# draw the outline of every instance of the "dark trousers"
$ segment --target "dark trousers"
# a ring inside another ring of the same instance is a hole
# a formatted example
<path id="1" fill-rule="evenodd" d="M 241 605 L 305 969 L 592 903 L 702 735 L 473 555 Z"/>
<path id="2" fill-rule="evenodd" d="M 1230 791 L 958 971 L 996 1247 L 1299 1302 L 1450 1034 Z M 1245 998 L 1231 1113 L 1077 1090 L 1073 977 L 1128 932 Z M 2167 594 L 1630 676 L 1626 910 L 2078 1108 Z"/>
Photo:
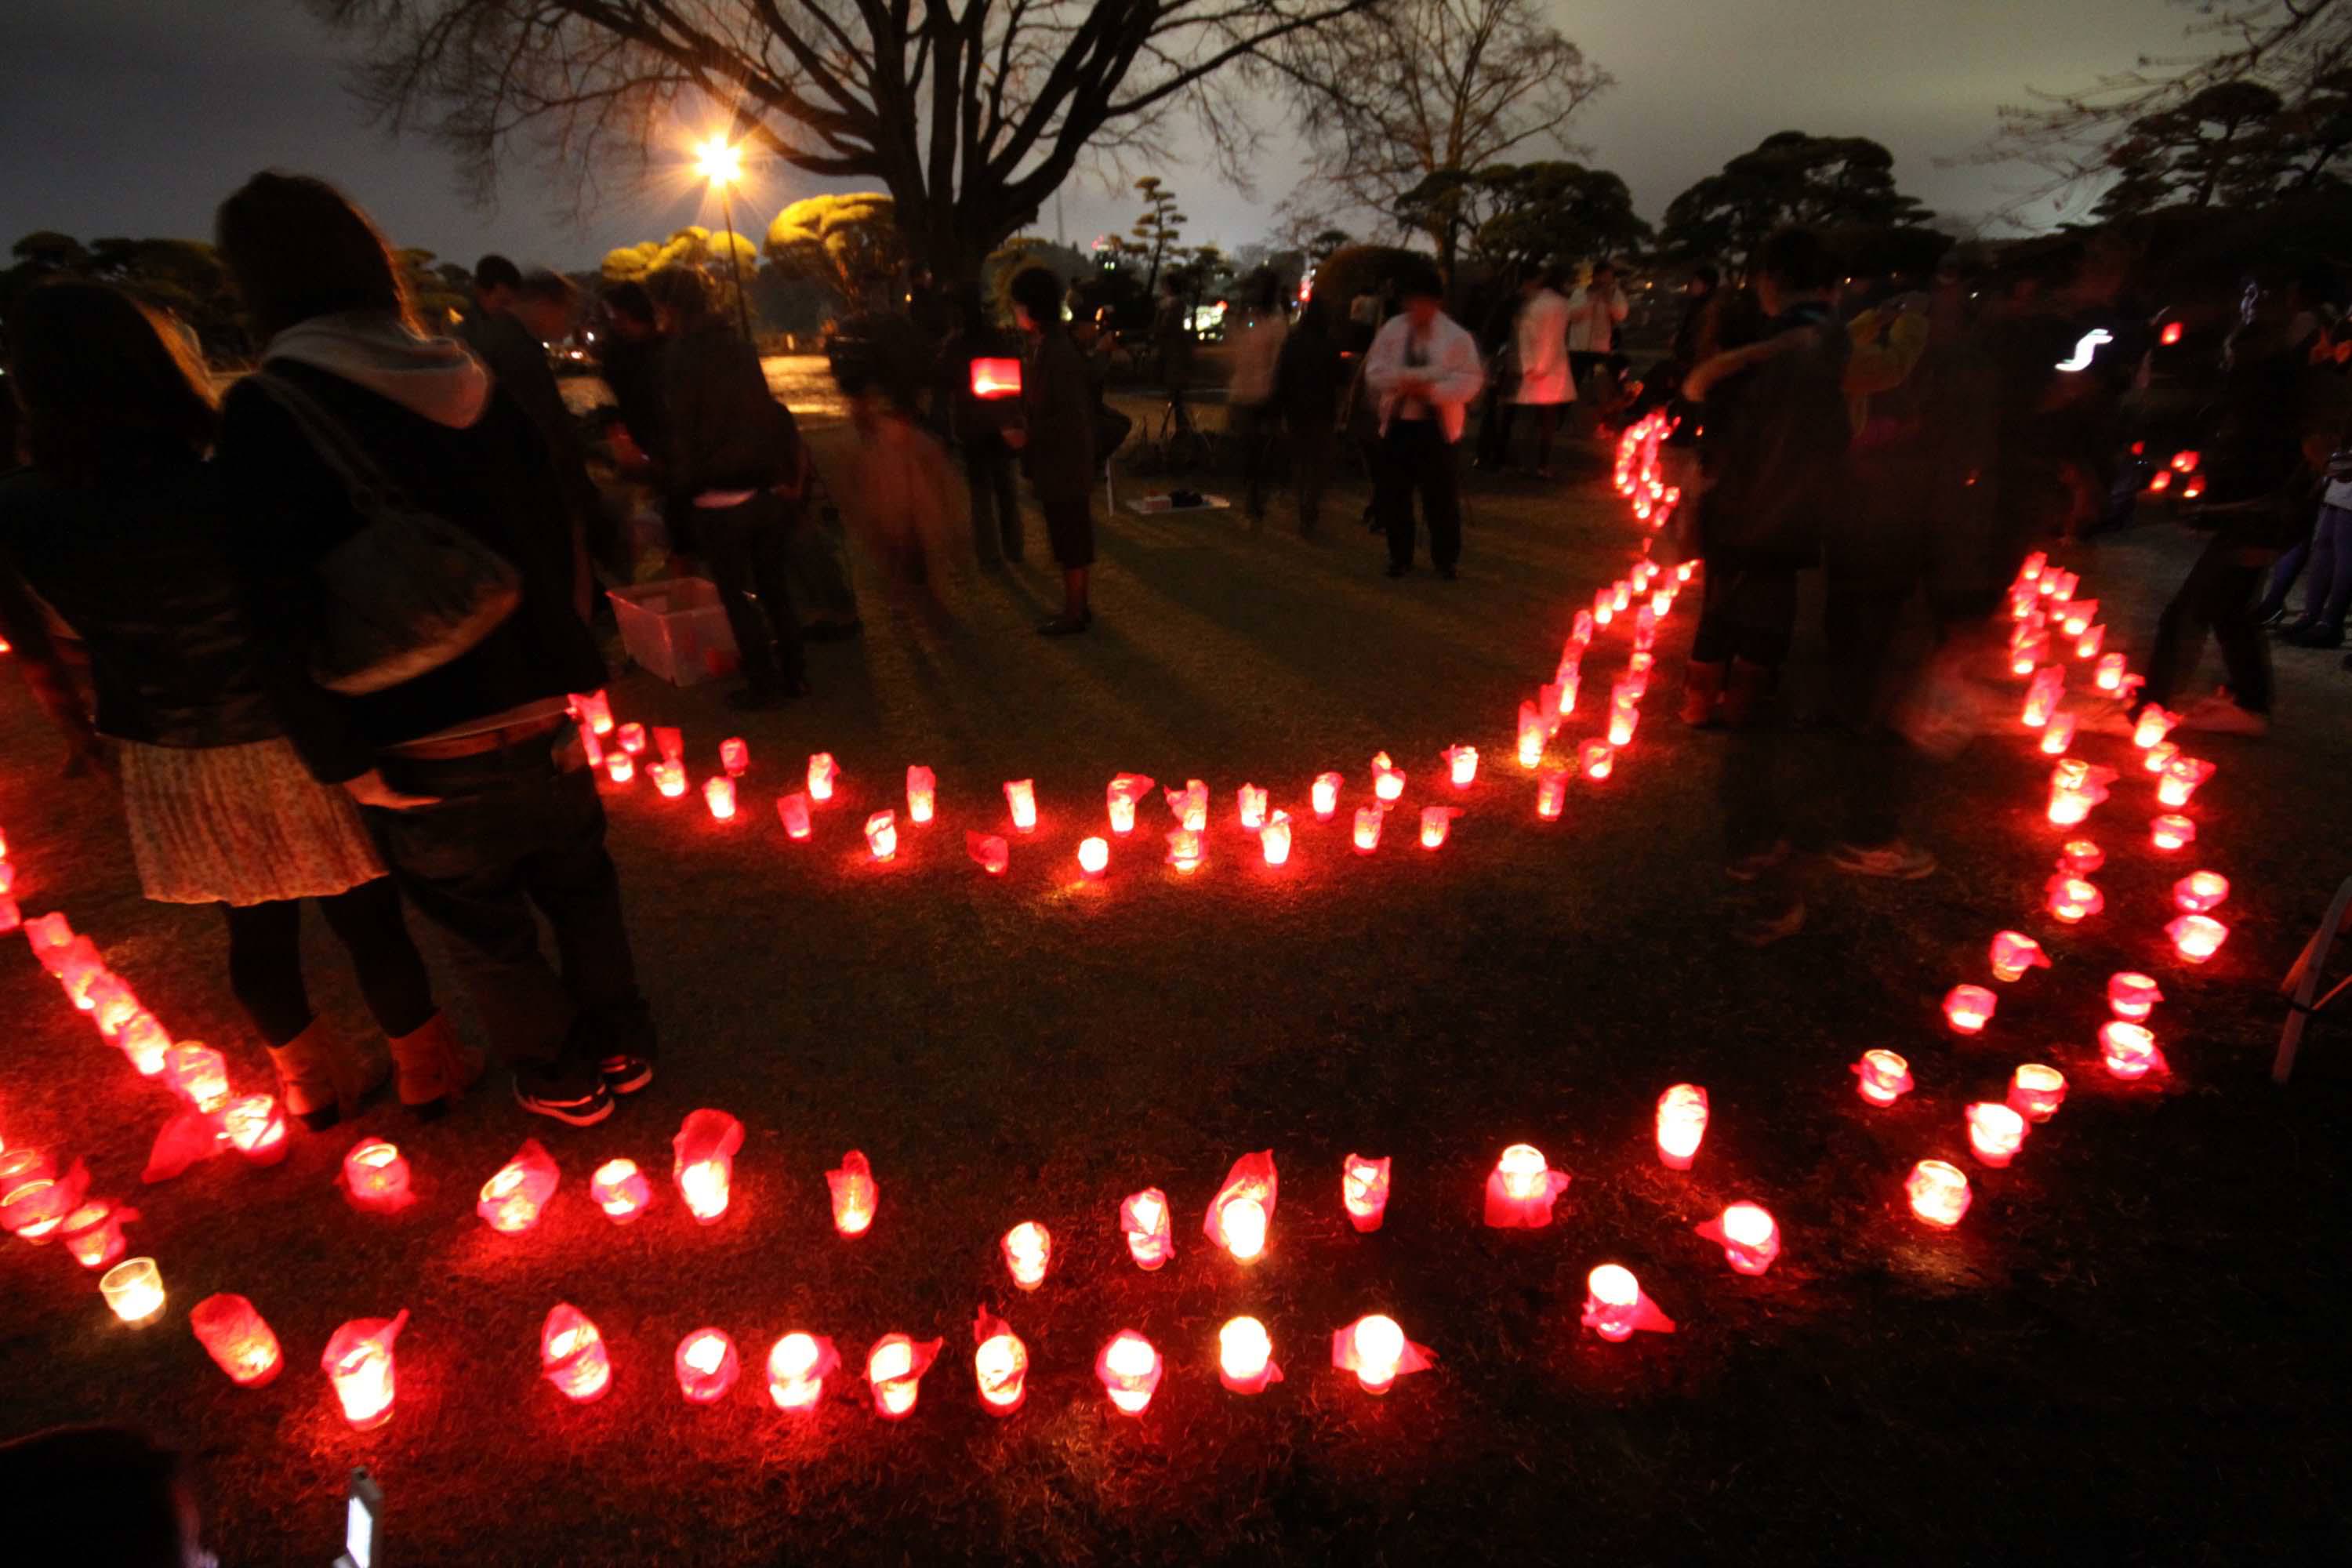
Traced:
<path id="1" fill-rule="evenodd" d="M 1827 585 L 1823 614 L 1831 720 L 1835 729 L 1836 792 L 1845 842 L 1865 848 L 1885 847 L 1899 837 L 1901 813 L 1914 783 L 1911 750 L 1889 722 L 1912 671 L 1899 667 L 1895 651 L 1912 595 L 1901 585 L 1832 582 Z"/>
<path id="2" fill-rule="evenodd" d="M 971 527 L 976 555 L 985 564 L 1006 559 L 1018 562 L 1024 558 L 1023 521 L 1016 490 L 1013 454 L 1000 435 L 993 430 L 979 430 L 965 437 L 961 448 L 969 492 Z"/>
<path id="3" fill-rule="evenodd" d="M 1796 571 L 1790 567 L 1744 568 L 1721 567 L 1711 562 L 1706 570 L 1700 619 L 1695 631 L 1690 658 L 1700 663 L 1727 663 L 1735 658 L 1755 664 L 1777 667 L 1786 662 L 1792 639 L 1797 604 Z"/>
<path id="4" fill-rule="evenodd" d="M 1280 417 L 1269 404 L 1235 405 L 1231 411 L 1232 430 L 1240 447 L 1245 514 L 1254 524 L 1263 521 L 1266 481 L 1274 466 L 1274 445 Z"/>
<path id="5" fill-rule="evenodd" d="M 1318 531 L 1322 503 L 1335 459 L 1337 437 L 1328 419 L 1310 419 L 1303 423 L 1292 422 L 1291 448 L 1292 475 L 1300 535 L 1312 536 Z"/>
<path id="6" fill-rule="evenodd" d="M 2268 647 L 2256 617 L 2256 601 L 2269 561 L 2268 552 L 2250 549 L 2224 533 L 2212 538 L 2158 619 L 2142 700 L 2177 710 L 2179 691 L 2194 671 L 2209 630 L 2221 650 L 2231 697 L 2241 708 L 2266 715 L 2272 707 L 2273 685 Z"/>
<path id="7" fill-rule="evenodd" d="M 1537 428 L 1537 447 L 1535 467 L 1548 469 L 1552 444 L 1566 404 L 1521 405 L 1506 400 L 1497 411 L 1492 452 L 1487 460 L 1496 467 L 1507 466 L 1510 459 L 1510 442 L 1519 411 L 1524 408 L 1534 421 Z"/>
<path id="8" fill-rule="evenodd" d="M 801 633 L 793 607 L 790 582 L 793 568 L 793 522 L 784 500 L 763 491 L 735 508 L 695 509 L 707 559 L 749 683 L 761 690 L 801 680 L 804 668 Z"/>
<path id="9" fill-rule="evenodd" d="M 1396 418 L 1380 441 L 1381 462 L 1373 502 L 1388 540 L 1391 563 L 1408 567 L 1413 560 L 1415 542 L 1414 496 L 1418 492 L 1430 532 L 1432 562 L 1439 567 L 1453 567 L 1461 557 L 1462 530 L 1454 452 L 1436 420 Z"/>
<path id="10" fill-rule="evenodd" d="M 386 1037 L 406 1036 L 423 1026 L 436 1010 L 426 969 L 404 923 L 397 888 L 389 877 L 382 877 L 316 901 L 329 926 L 349 955 L 363 998 Z M 289 900 L 248 906 L 222 905 L 228 930 L 230 988 L 269 1047 L 281 1047 L 300 1035 L 316 1017 L 307 994 L 299 953 L 301 900 Z"/>
<path id="11" fill-rule="evenodd" d="M 620 1052 L 650 1056 L 656 1045 L 651 1013 L 638 988 L 615 868 L 605 847 L 605 816 L 576 737 L 568 728 L 486 753 L 445 761 L 382 756 L 380 771 L 393 788 L 438 800 L 435 805 L 404 811 L 367 810 L 368 824 L 411 907 L 450 936 L 456 962 L 495 1051 L 509 1063 L 530 1064 L 584 1080 L 600 1059 Z M 555 938 L 560 973 L 541 952 L 537 917 L 544 917 Z"/>

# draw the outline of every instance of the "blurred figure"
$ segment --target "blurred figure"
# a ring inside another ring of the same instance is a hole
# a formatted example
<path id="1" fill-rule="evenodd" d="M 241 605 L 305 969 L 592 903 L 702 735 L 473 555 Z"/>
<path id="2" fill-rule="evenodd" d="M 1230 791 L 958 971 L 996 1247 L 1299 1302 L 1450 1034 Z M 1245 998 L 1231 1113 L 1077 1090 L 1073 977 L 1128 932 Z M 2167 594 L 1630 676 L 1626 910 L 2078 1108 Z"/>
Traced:
<path id="1" fill-rule="evenodd" d="M 1563 411 L 1576 397 L 1567 345 L 1570 307 L 1558 289 L 1565 276 L 1559 268 L 1549 268 L 1522 285 L 1523 300 L 1513 332 L 1520 380 L 1513 402 L 1504 409 L 1497 458 L 1507 465 L 1509 435 L 1517 407 L 1531 409 L 1537 426 L 1536 478 L 1553 479 L 1549 459 L 1552 442 Z"/>
<path id="2" fill-rule="evenodd" d="M 950 434 L 961 451 L 966 478 L 974 549 L 981 565 L 991 567 L 1024 560 L 1023 521 L 1015 485 L 1013 455 L 1003 436 L 1008 401 L 982 399 L 973 390 L 973 362 L 983 359 L 1020 361 L 1020 345 L 990 321 L 977 287 L 966 287 L 955 298 L 956 328 L 944 342 L 937 383 L 948 398 Z"/>
<path id="3" fill-rule="evenodd" d="M 1304 539 L 1318 534 L 1322 500 L 1331 472 L 1341 416 L 1339 403 L 1349 376 L 1338 342 L 1329 327 L 1329 306 L 1311 300 L 1284 342 L 1276 365 L 1274 398 L 1288 432 L 1298 530 Z"/>
<path id="4" fill-rule="evenodd" d="M 1570 374 L 1576 383 L 1582 385 L 1596 370 L 1607 368 L 1614 378 L 1620 356 L 1615 353 L 1615 328 L 1628 318 L 1630 303 L 1620 284 L 1618 268 L 1613 260 L 1604 258 L 1592 265 L 1588 284 L 1575 291 L 1567 301 L 1568 319 L 1567 338 Z"/>
<path id="5" fill-rule="evenodd" d="M 216 1558 L 201 1545 L 202 1521 L 195 1497 L 180 1457 L 133 1428 L 106 1426 L 61 1426 L 0 1444 L 0 1515 L 12 1522 L 11 1563 L 28 1568 L 215 1568 Z"/>
<path id="6" fill-rule="evenodd" d="M 481 310 L 460 329 L 464 340 L 536 428 L 549 453 L 561 501 L 583 549 L 576 594 L 583 617 L 594 610 L 592 560 L 626 579 L 626 563 L 620 558 L 618 529 L 587 470 L 585 447 L 578 423 L 564 402 L 549 361 L 548 345 L 571 336 L 579 306 L 578 289 L 566 279 L 543 268 L 522 276 L 506 258 L 490 255 L 478 267 L 476 290 Z"/>
<path id="7" fill-rule="evenodd" d="M 1277 364 L 1290 328 L 1282 308 L 1282 290 L 1278 279 L 1269 274 L 1260 279 L 1249 302 L 1249 313 L 1234 336 L 1228 400 L 1232 430 L 1241 446 L 1245 512 L 1253 531 L 1263 526 L 1266 471 L 1271 463 L 1278 413 L 1275 400 Z"/>
<path id="8" fill-rule="evenodd" d="M 1023 457 L 1043 512 L 1049 542 L 1064 575 L 1065 605 L 1060 614 L 1039 625 L 1040 634 L 1057 637 L 1085 632 L 1092 624 L 1087 579 L 1096 554 L 1091 500 L 1095 469 L 1092 406 L 1086 365 L 1060 317 L 1065 289 L 1057 277 L 1043 267 L 1030 266 L 1016 273 L 1009 285 L 1017 320 L 1027 342 L 1023 377 L 1023 424 L 1005 432 L 1005 438 Z"/>
<path id="9" fill-rule="evenodd" d="M 1443 283 L 1433 265 L 1413 267 L 1399 282 L 1405 309 L 1382 327 L 1365 360 L 1364 380 L 1378 406 L 1380 439 L 1374 504 L 1389 542 L 1389 577 L 1402 577 L 1411 570 L 1415 546 L 1414 496 L 1418 492 L 1430 532 L 1432 561 L 1441 580 L 1454 581 L 1463 543 L 1455 448 L 1464 430 L 1467 405 L 1477 395 L 1485 379 L 1472 336 L 1442 310 Z"/>
<path id="10" fill-rule="evenodd" d="M 625 281 L 606 289 L 604 298 L 608 327 L 600 355 L 603 375 L 613 393 L 619 419 L 640 455 L 657 468 L 663 462 L 667 445 L 667 424 L 660 391 L 661 363 L 666 346 L 652 300 L 640 281 Z"/>

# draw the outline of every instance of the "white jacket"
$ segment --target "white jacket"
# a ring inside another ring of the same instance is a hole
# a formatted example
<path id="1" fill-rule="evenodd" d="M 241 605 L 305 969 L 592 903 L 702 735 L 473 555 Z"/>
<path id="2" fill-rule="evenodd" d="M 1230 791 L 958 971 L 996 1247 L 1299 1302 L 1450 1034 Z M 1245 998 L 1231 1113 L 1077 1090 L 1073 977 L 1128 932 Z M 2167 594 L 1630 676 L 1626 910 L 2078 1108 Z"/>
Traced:
<path id="1" fill-rule="evenodd" d="M 1595 295 L 1590 288 L 1580 289 L 1567 302 L 1570 317 L 1567 346 L 1573 353 L 1610 353 L 1613 344 L 1613 324 L 1624 321 L 1629 314 L 1629 302 L 1622 289 L 1612 286 L 1606 295 Z"/>
<path id="2" fill-rule="evenodd" d="M 1440 312 L 1426 330 L 1424 363 L 1416 367 L 1406 364 L 1407 347 L 1414 331 L 1409 312 L 1401 312 L 1381 327 L 1365 359 L 1365 379 L 1376 400 L 1381 431 L 1385 434 L 1399 410 L 1398 382 L 1411 374 L 1432 383 L 1429 403 L 1448 443 L 1457 441 L 1464 431 L 1466 405 L 1478 395 L 1486 381 L 1475 342 L 1468 331 Z"/>
<path id="3" fill-rule="evenodd" d="M 1574 401 L 1576 394 L 1567 355 L 1568 300 L 1556 291 L 1545 288 L 1525 301 L 1517 319 L 1515 338 L 1521 375 L 1515 401 L 1523 405 L 1558 405 Z"/>

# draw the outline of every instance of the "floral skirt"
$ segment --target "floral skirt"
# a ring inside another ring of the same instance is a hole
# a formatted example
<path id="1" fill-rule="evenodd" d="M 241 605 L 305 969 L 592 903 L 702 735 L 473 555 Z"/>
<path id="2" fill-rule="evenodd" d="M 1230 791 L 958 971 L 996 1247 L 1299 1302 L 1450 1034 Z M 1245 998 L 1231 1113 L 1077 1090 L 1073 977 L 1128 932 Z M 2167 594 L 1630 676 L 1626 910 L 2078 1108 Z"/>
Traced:
<path id="1" fill-rule="evenodd" d="M 118 756 L 130 836 L 145 897 L 158 902 L 247 905 L 340 893 L 384 875 L 386 870 L 348 794 L 313 779 L 288 739 L 275 739 L 236 745 L 192 749 L 120 742 Z"/>

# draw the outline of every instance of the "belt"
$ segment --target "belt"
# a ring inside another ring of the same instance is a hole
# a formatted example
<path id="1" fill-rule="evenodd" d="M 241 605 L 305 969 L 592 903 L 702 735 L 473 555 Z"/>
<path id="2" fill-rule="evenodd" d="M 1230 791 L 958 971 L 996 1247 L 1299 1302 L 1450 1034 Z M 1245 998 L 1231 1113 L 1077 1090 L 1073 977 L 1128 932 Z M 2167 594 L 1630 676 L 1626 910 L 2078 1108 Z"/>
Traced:
<path id="1" fill-rule="evenodd" d="M 568 721 L 557 715 L 540 720 L 442 740 L 421 740 L 386 748 L 394 755 L 418 760 L 447 760 L 488 753 L 555 732 Z"/>

